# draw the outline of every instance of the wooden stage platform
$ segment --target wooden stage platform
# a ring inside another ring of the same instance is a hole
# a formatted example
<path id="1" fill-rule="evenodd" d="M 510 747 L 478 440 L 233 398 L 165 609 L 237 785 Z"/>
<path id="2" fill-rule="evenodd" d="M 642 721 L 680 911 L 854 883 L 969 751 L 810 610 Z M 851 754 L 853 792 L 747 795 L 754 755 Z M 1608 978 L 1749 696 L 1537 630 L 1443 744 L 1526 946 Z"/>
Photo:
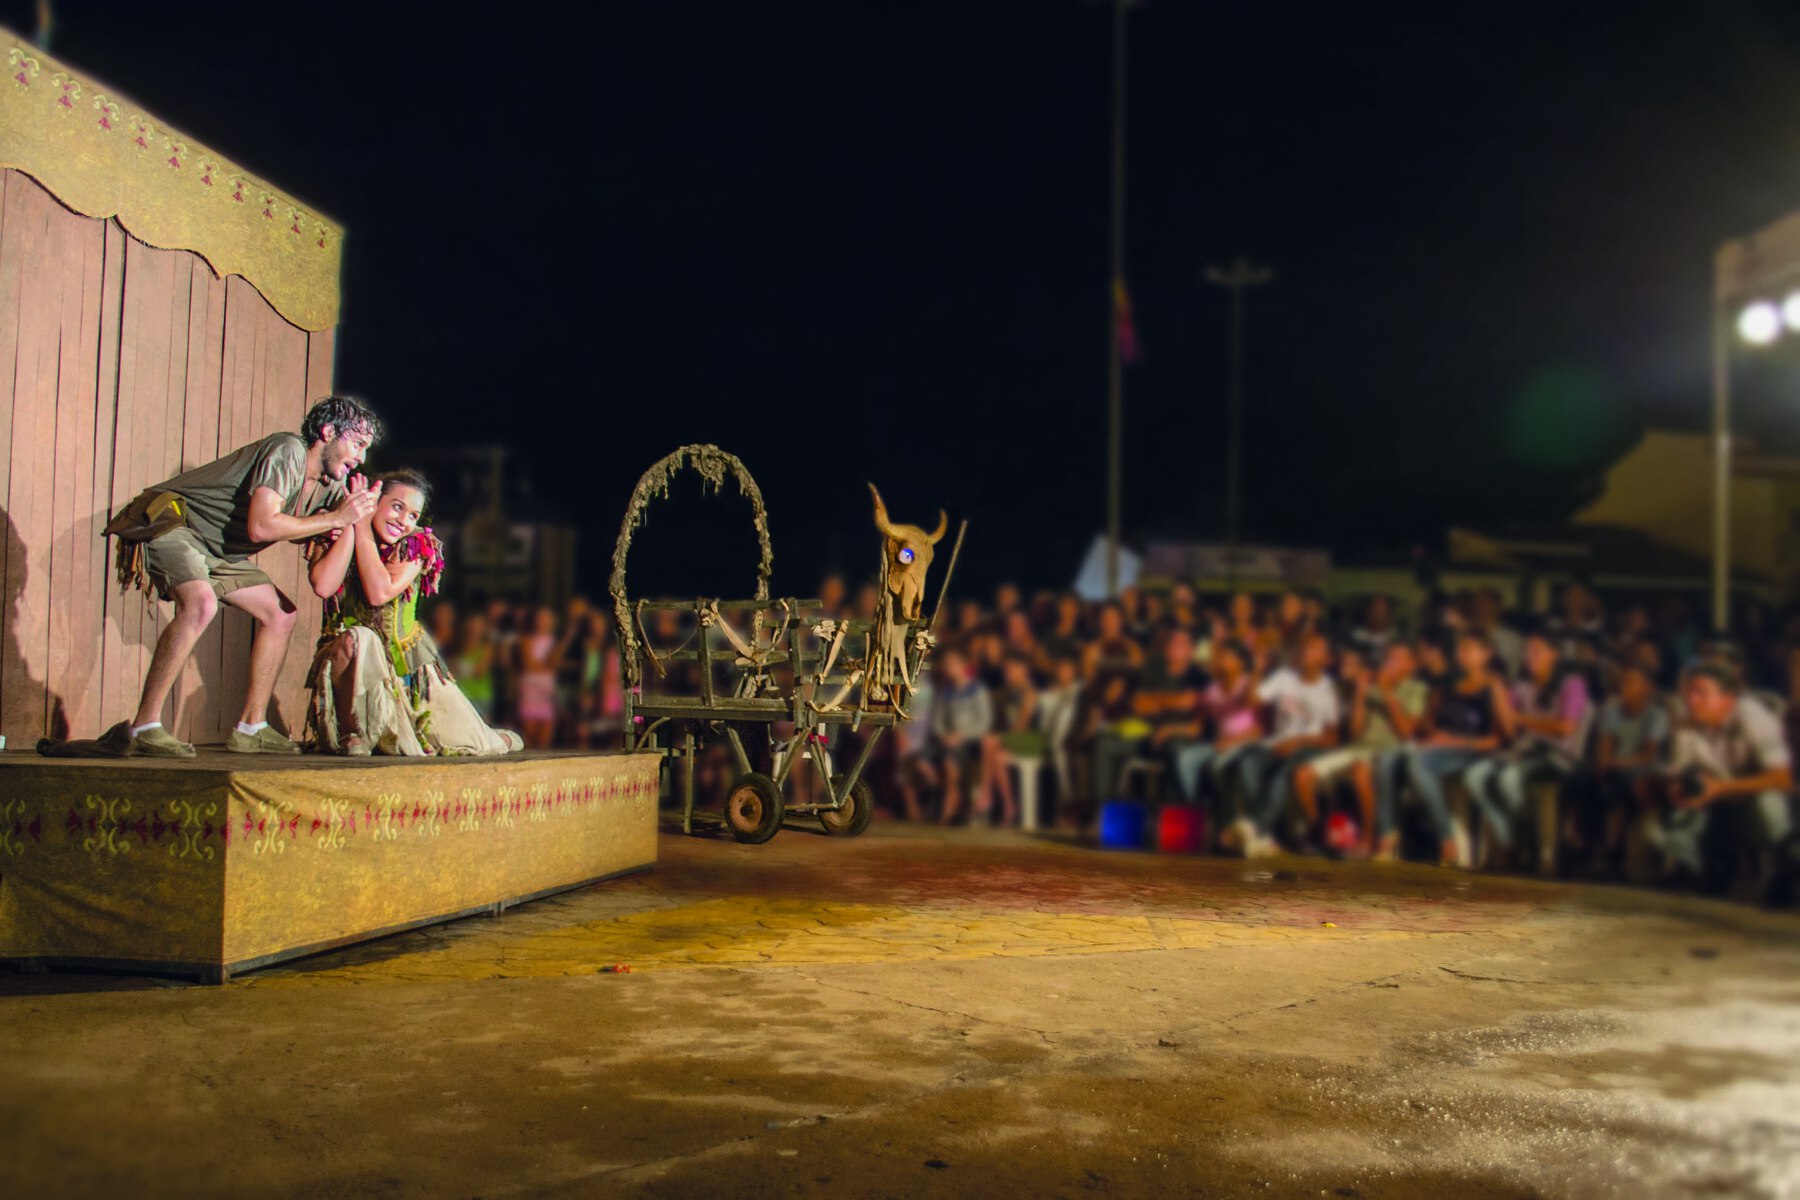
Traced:
<path id="1" fill-rule="evenodd" d="M 64 967 L 143 971 L 221 981 L 234 973 L 435 922 L 478 914 L 653 866 L 656 858 L 660 758 L 654 754 L 530 752 L 506 757 L 425 759 L 246 756 L 204 749 L 196 759 L 48 759 L 29 752 L 0 752 L 0 960 Z"/>

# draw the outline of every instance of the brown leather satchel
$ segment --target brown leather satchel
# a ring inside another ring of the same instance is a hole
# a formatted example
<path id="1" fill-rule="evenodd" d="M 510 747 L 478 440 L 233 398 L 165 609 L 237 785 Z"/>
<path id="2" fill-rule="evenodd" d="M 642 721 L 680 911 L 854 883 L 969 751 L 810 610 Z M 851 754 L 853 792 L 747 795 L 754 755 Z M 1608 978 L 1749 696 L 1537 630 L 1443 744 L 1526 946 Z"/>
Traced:
<path id="1" fill-rule="evenodd" d="M 122 591 L 134 587 L 148 591 L 150 584 L 144 564 L 143 545 L 175 529 L 186 526 L 185 501 L 179 494 L 148 489 L 138 496 L 111 519 L 103 529 L 103 535 L 119 539 L 115 554 L 115 567 Z"/>

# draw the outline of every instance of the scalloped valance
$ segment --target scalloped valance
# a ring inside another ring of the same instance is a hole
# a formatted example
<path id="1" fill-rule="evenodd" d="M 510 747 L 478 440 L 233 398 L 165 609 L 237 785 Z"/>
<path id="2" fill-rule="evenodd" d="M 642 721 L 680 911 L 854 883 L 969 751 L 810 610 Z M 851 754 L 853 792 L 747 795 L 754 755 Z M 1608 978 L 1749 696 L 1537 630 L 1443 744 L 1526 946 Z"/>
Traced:
<path id="1" fill-rule="evenodd" d="M 239 275 L 252 284 L 285 319 L 305 330 L 318 331 L 338 323 L 342 228 L 147 113 L 131 100 L 72 70 L 11 31 L 0 28 L 0 45 L 6 48 L 6 78 L 0 82 L 0 167 L 13 167 L 33 177 L 69 208 L 86 216 L 117 219 L 135 238 L 160 248 L 188 250 L 203 258 L 218 276 Z"/>

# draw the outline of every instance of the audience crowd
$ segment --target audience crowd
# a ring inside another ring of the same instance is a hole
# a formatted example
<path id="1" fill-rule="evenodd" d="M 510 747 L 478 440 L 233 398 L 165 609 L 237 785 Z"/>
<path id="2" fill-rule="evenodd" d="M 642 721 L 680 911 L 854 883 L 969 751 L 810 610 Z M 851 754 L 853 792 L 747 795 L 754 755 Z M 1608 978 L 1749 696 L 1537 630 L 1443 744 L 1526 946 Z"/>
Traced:
<path id="1" fill-rule="evenodd" d="M 988 606 L 965 599 L 944 614 L 930 666 L 907 705 L 913 718 L 877 749 L 868 772 L 880 804 L 912 821 L 1020 824 L 1022 798 L 1040 798 L 1030 823 L 1094 834 L 1109 803 L 1185 807 L 1207 850 L 1248 857 L 1287 851 L 1379 858 L 1420 858 L 1462 868 L 1523 867 L 1689 884 L 1713 892 L 1755 888 L 1773 903 L 1790 896 L 1798 858 L 1790 748 L 1800 729 L 1800 611 L 1777 617 L 1755 601 L 1744 605 L 1734 638 L 1709 636 L 1684 598 L 1607 610 L 1592 589 L 1569 584 L 1548 615 L 1512 614 L 1493 588 L 1436 597 L 1406 629 L 1386 596 L 1338 611 L 1310 593 L 1208 595 L 1182 584 L 1094 604 L 1067 593 L 1027 597 L 1004 584 Z M 612 747 L 621 733 L 620 666 L 609 615 L 577 598 L 564 612 L 497 603 L 460 615 L 446 602 L 428 616 L 467 695 L 491 722 L 519 727 L 531 747 Z M 826 615 L 868 615 L 877 601 L 871 586 L 853 596 L 833 577 L 819 594 Z M 846 756 L 859 735 L 843 730 L 833 753 Z"/>

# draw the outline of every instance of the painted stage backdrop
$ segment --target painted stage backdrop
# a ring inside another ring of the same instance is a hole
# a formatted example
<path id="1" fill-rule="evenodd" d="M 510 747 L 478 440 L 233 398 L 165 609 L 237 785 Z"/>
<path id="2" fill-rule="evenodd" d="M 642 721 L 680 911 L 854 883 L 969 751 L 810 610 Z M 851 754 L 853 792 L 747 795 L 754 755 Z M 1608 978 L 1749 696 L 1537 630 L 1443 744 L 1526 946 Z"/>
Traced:
<path id="1" fill-rule="evenodd" d="M 169 606 L 118 588 L 100 530 L 113 511 L 148 486 L 278 429 L 296 429 L 310 400 L 331 392 L 342 229 L 119 96 L 0 28 L 7 75 L 0 83 L 0 331 L 0 631 L 0 728 L 9 749 L 28 749 L 42 734 L 92 736 L 132 714 L 152 646 L 168 618 Z M 249 619 L 225 607 L 179 681 L 168 715 L 176 736 L 203 742 L 222 741 L 242 698 L 250 637 Z M 295 547 L 280 544 L 257 561 L 300 607 L 301 624 L 279 685 L 272 720 L 296 734 L 303 718 L 303 682 L 320 616 Z"/>

